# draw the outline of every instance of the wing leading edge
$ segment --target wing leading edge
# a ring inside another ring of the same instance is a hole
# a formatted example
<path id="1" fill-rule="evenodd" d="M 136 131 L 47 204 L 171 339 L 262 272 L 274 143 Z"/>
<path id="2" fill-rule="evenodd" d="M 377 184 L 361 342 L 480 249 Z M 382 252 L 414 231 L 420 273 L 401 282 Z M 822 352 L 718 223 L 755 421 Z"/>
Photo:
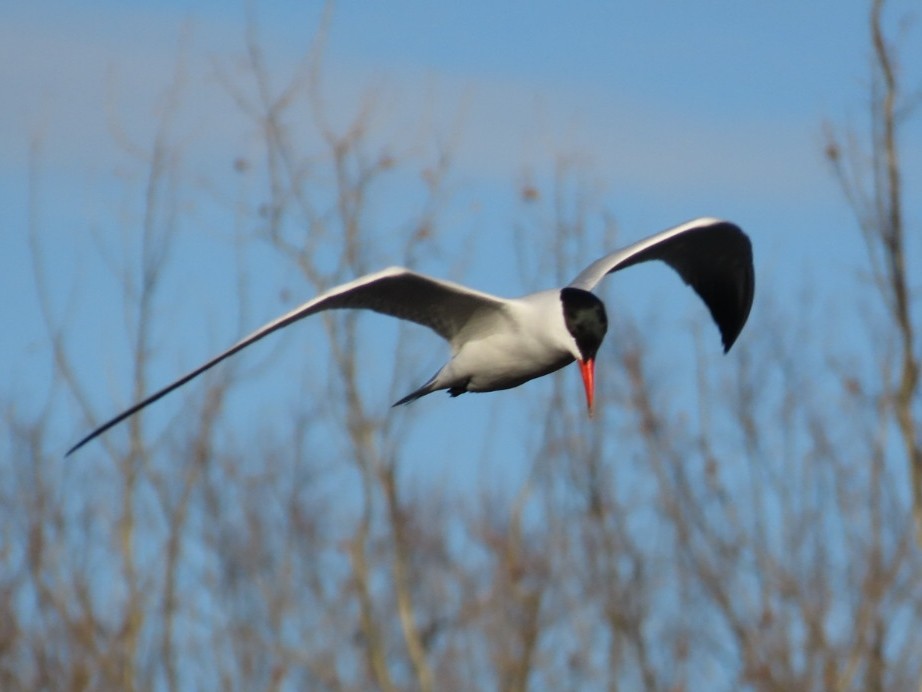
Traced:
<path id="1" fill-rule="evenodd" d="M 681 277 L 704 301 L 720 331 L 725 352 L 730 349 L 748 319 L 754 295 L 755 282 L 751 243 L 747 235 L 736 224 L 712 218 L 701 218 L 667 230 L 601 258 L 587 267 L 569 285 L 591 291 L 608 274 L 642 262 L 660 260 L 672 267 Z"/>

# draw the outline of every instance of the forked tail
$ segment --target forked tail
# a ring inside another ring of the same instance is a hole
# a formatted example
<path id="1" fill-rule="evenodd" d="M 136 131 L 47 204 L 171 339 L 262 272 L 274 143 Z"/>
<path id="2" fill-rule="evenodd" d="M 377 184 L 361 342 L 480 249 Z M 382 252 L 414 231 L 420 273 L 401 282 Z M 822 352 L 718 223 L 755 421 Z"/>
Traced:
<path id="1" fill-rule="evenodd" d="M 423 385 L 398 401 L 391 406 L 394 407 L 407 404 L 435 391 L 436 391 L 440 388 L 434 385 L 439 373 L 437 372 Z"/>

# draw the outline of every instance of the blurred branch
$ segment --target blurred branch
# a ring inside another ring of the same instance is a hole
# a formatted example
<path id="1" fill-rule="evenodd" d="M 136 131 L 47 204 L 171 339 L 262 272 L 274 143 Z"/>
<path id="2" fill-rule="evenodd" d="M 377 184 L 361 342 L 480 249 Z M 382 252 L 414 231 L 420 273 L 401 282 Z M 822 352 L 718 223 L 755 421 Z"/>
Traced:
<path id="1" fill-rule="evenodd" d="M 869 148 L 870 176 L 866 175 L 859 154 L 861 148 L 851 140 L 846 145 L 831 130 L 827 130 L 826 155 L 855 214 L 864 239 L 879 293 L 890 314 L 898 344 L 898 368 L 894 383 L 887 381 L 888 393 L 908 463 L 912 498 L 912 515 L 918 542 L 922 547 L 922 424 L 913 409 L 920 392 L 921 347 L 916 336 L 911 309 L 912 298 L 907 267 L 903 187 L 903 167 L 899 142 L 899 131 L 918 104 L 915 99 L 903 104 L 901 87 L 895 65 L 896 51 L 888 40 L 884 26 L 885 0 L 873 0 L 870 7 L 869 24 L 873 53 L 870 110 L 872 129 Z"/>
<path id="2" fill-rule="evenodd" d="M 662 335 L 630 313 L 631 301 L 611 303 L 612 328 L 599 367 L 598 416 L 589 422 L 570 370 L 552 378 L 549 397 L 522 394 L 524 415 L 490 422 L 483 435 L 503 432 L 502 443 L 470 441 L 491 451 L 481 468 L 503 467 L 477 497 L 437 465 L 469 462 L 471 449 L 443 450 L 437 431 L 415 428 L 419 411 L 388 410 L 366 383 L 366 322 L 352 313 L 325 313 L 318 359 L 302 359 L 291 405 L 247 395 L 239 427 L 221 413 L 240 382 L 230 365 L 190 397 L 163 437 L 152 443 L 138 421 L 126 451 L 104 437 L 104 453 L 65 467 L 51 463 L 53 396 L 34 424 L 19 421 L 14 400 L 2 410 L 10 447 L 0 449 L 0 686 L 4 689 L 468 689 L 694 689 L 711 686 L 765 690 L 911 689 L 919 685 L 922 605 L 921 559 L 905 515 L 904 431 L 896 410 L 920 399 L 909 351 L 918 353 L 918 324 L 913 324 L 912 255 L 904 215 L 891 210 L 903 202 L 898 128 L 909 116 L 876 1 L 877 61 L 873 142 L 881 154 L 866 166 L 855 140 L 830 137 L 829 158 L 859 219 L 891 337 L 876 362 L 817 327 L 816 316 L 780 300 L 772 322 L 765 297 L 749 328 L 760 334 L 715 363 L 703 347 L 689 379 L 663 365 Z M 411 266 L 438 246 L 451 168 L 450 152 L 426 149 L 425 161 L 376 142 L 376 99 L 362 98 L 348 117 L 321 92 L 322 49 L 330 13 L 328 4 L 309 52 L 287 83 L 273 83 L 272 61 L 252 25 L 245 41 L 245 77 L 238 84 L 221 75 L 239 110 L 257 124 L 262 150 L 254 162 L 236 160 L 238 226 L 254 229 L 236 255 L 266 282 L 294 274 L 309 294 L 398 258 Z M 130 193 L 144 202 L 140 222 L 129 226 L 116 273 L 130 333 L 136 392 L 145 390 L 155 336 L 171 317 L 157 309 L 185 205 L 171 121 L 167 113 L 147 145 L 129 152 L 146 167 Z M 524 285 L 552 275 L 565 282 L 590 258 L 614 248 L 615 227 L 590 175 L 576 158 L 566 156 L 519 188 L 524 210 L 513 227 Z M 69 391 L 90 421 L 92 392 L 75 377 L 67 348 L 69 303 L 61 310 L 39 233 L 41 140 L 35 139 L 30 164 L 30 239 L 39 303 L 54 358 L 54 387 Z M 419 362 L 410 330 L 398 334 L 390 390 Z M 414 201 L 392 218 L 394 191 Z M 168 111 L 187 96 L 175 81 Z"/>

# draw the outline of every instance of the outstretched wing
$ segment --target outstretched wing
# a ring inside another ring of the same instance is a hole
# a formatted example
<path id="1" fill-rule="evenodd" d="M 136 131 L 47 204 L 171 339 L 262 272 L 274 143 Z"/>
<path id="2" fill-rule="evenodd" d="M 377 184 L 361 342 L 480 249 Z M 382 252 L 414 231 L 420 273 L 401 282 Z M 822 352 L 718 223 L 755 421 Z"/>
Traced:
<path id="1" fill-rule="evenodd" d="M 503 313 L 505 304 L 503 299 L 450 282 L 439 280 L 398 267 L 392 267 L 333 288 L 260 328 L 223 352 L 95 429 L 73 446 L 65 455 L 70 454 L 120 422 L 171 392 L 244 348 L 270 334 L 314 313 L 332 309 L 367 309 L 427 326 L 453 344 L 456 337 L 473 319 L 488 319 Z"/>
<path id="2" fill-rule="evenodd" d="M 721 333 L 725 353 L 732 346 L 746 322 L 752 305 L 755 282 L 750 239 L 740 228 L 732 223 L 712 218 L 700 218 L 665 231 L 601 258 L 587 267 L 571 282 L 570 286 L 591 291 L 605 275 L 645 261 L 660 260 L 671 266 L 698 294 L 706 304 Z"/>

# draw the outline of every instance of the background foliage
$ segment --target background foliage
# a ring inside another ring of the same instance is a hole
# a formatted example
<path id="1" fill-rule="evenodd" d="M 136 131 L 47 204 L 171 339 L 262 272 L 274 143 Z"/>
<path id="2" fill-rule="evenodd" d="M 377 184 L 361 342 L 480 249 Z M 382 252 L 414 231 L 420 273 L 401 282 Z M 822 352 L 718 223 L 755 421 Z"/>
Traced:
<path id="1" fill-rule="evenodd" d="M 0 488 L 0 686 L 4 689 L 817 689 L 916 690 L 922 671 L 922 552 L 922 455 L 918 273 L 918 220 L 905 215 L 901 132 L 919 125 L 878 0 L 869 7 L 869 135 L 829 124 L 824 151 L 866 245 L 865 271 L 842 277 L 842 295 L 867 297 L 843 307 L 868 325 L 864 340 L 839 339 L 806 285 L 797 306 L 774 298 L 772 270 L 759 267 L 756 308 L 740 342 L 726 359 L 702 310 L 694 319 L 616 308 L 597 376 L 604 385 L 594 421 L 587 421 L 572 372 L 508 395 L 522 415 L 512 418 L 487 396 L 393 410 L 387 406 L 439 365 L 431 336 L 370 316 L 328 313 L 309 329 L 234 361 L 65 461 L 61 420 L 92 426 L 159 384 L 148 373 L 178 339 L 171 326 L 202 311 L 186 276 L 210 262 L 234 276 L 220 291 L 241 334 L 301 298 L 395 261 L 461 278 L 484 244 L 466 218 L 475 207 L 454 167 L 452 141 L 435 137 L 407 151 L 379 145 L 383 118 L 372 95 L 346 117 L 324 101 L 323 27 L 303 63 L 283 78 L 268 63 L 254 24 L 237 61 L 219 68 L 220 82 L 251 126 L 247 152 L 233 158 L 235 183 L 220 189 L 190 175 L 186 160 L 197 145 L 177 134 L 188 94 L 182 57 L 159 110 L 159 127 L 144 139 L 126 135 L 122 203 L 93 235 L 94 252 L 104 259 L 119 315 L 103 333 L 119 348 L 111 370 L 134 373 L 130 393 L 114 385 L 105 401 L 80 359 L 101 335 L 79 336 L 72 313 L 92 311 L 96 296 L 54 294 L 55 257 L 42 224 L 42 139 L 35 139 L 30 180 L 32 267 L 46 326 L 52 394 L 38 414 L 17 406 L 15 392 L 4 393 Z M 580 160 L 561 157 L 508 184 L 515 217 L 510 245 L 517 281 L 528 290 L 567 280 L 590 259 L 621 242 L 617 218 Z M 450 405 L 482 408 L 481 426 L 442 435 L 434 420 L 452 417 Z M 275 376 L 290 385 L 277 400 L 253 398 L 252 381 Z M 226 228 L 199 227 L 205 206 L 223 211 Z M 175 357 L 178 373 L 200 355 Z M 609 303 L 618 305 L 624 294 L 608 287 Z"/>

